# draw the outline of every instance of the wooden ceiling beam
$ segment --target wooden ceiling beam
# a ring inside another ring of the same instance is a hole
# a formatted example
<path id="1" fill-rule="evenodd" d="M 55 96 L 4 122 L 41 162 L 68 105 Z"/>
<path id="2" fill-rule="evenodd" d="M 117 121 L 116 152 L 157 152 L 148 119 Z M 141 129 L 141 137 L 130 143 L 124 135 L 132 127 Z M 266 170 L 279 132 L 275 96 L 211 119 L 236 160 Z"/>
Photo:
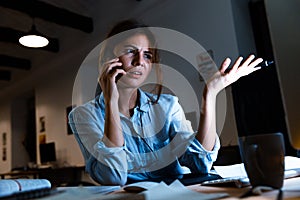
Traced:
<path id="1" fill-rule="evenodd" d="M 93 32 L 93 22 L 92 18 L 77 14 L 68 10 L 61 8 L 55 6 L 41 1 L 33 0 L 0 0 L 0 6 L 11 9 L 19 11 L 25 13 L 34 18 L 40 18 L 45 20 L 51 22 L 64 26 L 66 26 L 80 30 L 89 33 Z"/>
<path id="2" fill-rule="evenodd" d="M 27 59 L 14 57 L 0 54 L 0 66 L 16 68 L 16 69 L 29 70 L 31 69 L 31 61 Z"/>

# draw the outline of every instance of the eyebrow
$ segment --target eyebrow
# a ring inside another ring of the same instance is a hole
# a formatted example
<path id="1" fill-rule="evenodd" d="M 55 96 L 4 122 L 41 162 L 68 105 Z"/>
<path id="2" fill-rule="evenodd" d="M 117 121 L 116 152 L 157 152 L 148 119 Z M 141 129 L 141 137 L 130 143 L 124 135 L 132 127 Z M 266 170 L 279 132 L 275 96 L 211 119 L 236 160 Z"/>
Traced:
<path id="1" fill-rule="evenodd" d="M 135 48 L 133 49 L 138 50 L 138 48 L 136 46 L 132 45 L 124 45 L 125 49 L 127 47 Z M 148 51 L 144 51 L 144 52 L 152 55 L 153 54 L 150 50 Z"/>

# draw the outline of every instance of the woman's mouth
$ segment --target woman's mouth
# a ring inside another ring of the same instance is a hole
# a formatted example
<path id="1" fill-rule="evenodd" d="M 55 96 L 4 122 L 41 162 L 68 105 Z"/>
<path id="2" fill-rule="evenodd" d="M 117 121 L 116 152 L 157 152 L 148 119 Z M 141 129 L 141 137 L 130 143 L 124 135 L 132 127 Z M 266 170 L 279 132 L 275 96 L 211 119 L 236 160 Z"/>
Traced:
<path id="1" fill-rule="evenodd" d="M 136 79 L 140 78 L 143 74 L 141 71 L 128 71 L 127 73 L 128 77 L 135 78 Z"/>
<path id="2" fill-rule="evenodd" d="M 138 71 L 130 71 L 132 72 L 127 72 L 127 73 L 135 75 L 142 75 L 142 72 Z"/>

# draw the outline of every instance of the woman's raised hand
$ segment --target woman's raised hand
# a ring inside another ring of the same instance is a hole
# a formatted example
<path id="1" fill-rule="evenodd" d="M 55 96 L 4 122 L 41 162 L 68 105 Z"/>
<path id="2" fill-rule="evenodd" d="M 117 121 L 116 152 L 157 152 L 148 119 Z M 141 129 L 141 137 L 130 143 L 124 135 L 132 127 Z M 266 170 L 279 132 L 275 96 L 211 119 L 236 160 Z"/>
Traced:
<path id="1" fill-rule="evenodd" d="M 106 102 L 108 101 L 115 100 L 117 101 L 119 97 L 119 93 L 118 92 L 116 83 L 117 81 L 118 75 L 123 75 L 127 73 L 121 68 L 122 64 L 123 63 L 119 62 L 119 58 L 115 58 L 111 60 L 110 60 L 103 64 L 101 73 L 100 74 L 98 81 L 100 84 L 101 88 L 103 92 L 104 98 Z"/>
<path id="2" fill-rule="evenodd" d="M 207 87 L 208 91 L 213 92 L 211 93 L 217 94 L 223 89 L 231 84 L 235 82 L 240 78 L 244 76 L 248 75 L 260 69 L 260 67 L 256 66 L 264 60 L 261 58 L 256 58 L 256 60 L 254 55 L 250 55 L 243 63 L 243 57 L 240 57 L 236 60 L 231 69 L 229 69 L 229 68 L 231 61 L 228 57 L 223 62 L 221 67 L 219 71 L 214 74 L 208 81 L 207 83 Z"/>

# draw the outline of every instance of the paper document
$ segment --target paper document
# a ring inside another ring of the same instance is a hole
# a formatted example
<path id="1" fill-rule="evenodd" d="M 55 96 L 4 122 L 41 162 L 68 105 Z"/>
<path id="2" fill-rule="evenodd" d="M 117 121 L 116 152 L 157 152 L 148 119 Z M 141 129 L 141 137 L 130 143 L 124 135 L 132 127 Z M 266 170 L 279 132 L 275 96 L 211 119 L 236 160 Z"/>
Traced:
<path id="1" fill-rule="evenodd" d="M 158 182 L 144 181 L 140 181 L 142 182 L 138 182 L 126 185 L 123 188 L 124 190 L 130 192 L 139 192 L 151 189 L 151 188 L 156 186 L 160 184 Z"/>
<path id="2" fill-rule="evenodd" d="M 291 156 L 285 156 L 285 170 L 298 169 L 300 169 L 300 158 Z"/>
<path id="3" fill-rule="evenodd" d="M 204 200 L 213 199 L 217 199 L 228 196 L 228 194 L 226 193 L 212 193 L 210 194 L 202 193 L 190 190 L 183 185 L 180 181 L 176 180 L 168 186 L 163 182 L 160 183 L 156 186 L 152 187 L 149 189 L 143 192 L 144 197 L 145 195 L 145 200 L 171 200 L 178 199 L 178 197 L 181 197 L 185 199 L 192 200 L 200 200 L 198 199 Z"/>
<path id="4" fill-rule="evenodd" d="M 247 174 L 243 163 L 239 164 L 237 164 L 225 166 L 214 166 L 215 171 L 223 178 L 243 177 L 247 177 Z"/>

